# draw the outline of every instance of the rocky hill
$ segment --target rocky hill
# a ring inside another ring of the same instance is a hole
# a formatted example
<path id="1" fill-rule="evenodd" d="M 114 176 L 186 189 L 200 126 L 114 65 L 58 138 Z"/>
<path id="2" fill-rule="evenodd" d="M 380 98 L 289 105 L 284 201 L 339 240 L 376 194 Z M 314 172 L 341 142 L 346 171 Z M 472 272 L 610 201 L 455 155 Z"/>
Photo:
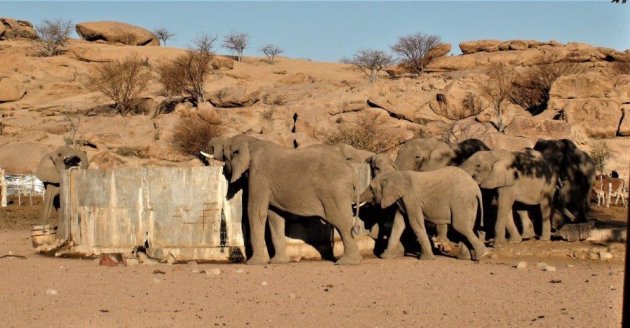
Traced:
<path id="1" fill-rule="evenodd" d="M 630 52 L 594 47 L 584 44 L 514 40 L 508 41 L 482 40 L 460 43 L 461 55 L 448 55 L 451 45 L 445 46 L 419 77 L 408 76 L 402 67 L 394 67 L 382 73 L 375 82 L 369 83 L 363 74 L 351 65 L 282 58 L 271 64 L 260 58 L 246 57 L 241 63 L 220 55 L 216 60 L 214 72 L 205 86 L 208 102 L 200 106 L 207 110 L 213 108 L 218 112 L 229 133 L 252 133 L 288 146 L 301 146 L 324 141 L 330 132 L 348 127 L 365 115 L 382 116 L 376 121 L 385 130 L 395 131 L 399 141 L 421 136 L 435 136 L 452 142 L 472 137 L 480 138 L 492 147 L 514 149 L 533 145 L 538 138 L 569 138 L 588 151 L 595 140 L 604 140 L 614 155 L 606 169 L 616 169 L 626 176 L 629 164 L 630 134 L 630 76 L 624 68 L 630 65 Z M 72 39 L 63 55 L 51 57 L 36 57 L 36 41 L 24 38 L 0 39 L 0 165 L 11 171 L 30 172 L 44 151 L 75 139 L 88 154 L 94 167 L 153 165 L 201 165 L 195 158 L 177 152 L 172 146 L 173 128 L 181 118 L 197 110 L 188 101 L 180 100 L 163 113 L 157 110 L 169 101 L 155 77 L 143 95 L 144 115 L 121 116 L 102 109 L 112 101 L 86 88 L 87 79 L 100 64 L 134 55 L 145 58 L 150 69 L 183 53 L 185 49 L 133 46 Z M 498 119 L 482 89 L 488 82 L 487 69 L 496 63 L 513 68 L 519 75 L 544 64 L 572 63 L 580 69 L 556 79 L 552 84 L 545 110 L 535 115 L 515 103 L 506 104 L 501 119 L 506 127 L 503 132 L 497 131 L 496 123 Z M 15 24 L 16 29 L 33 29 L 25 23 Z"/>

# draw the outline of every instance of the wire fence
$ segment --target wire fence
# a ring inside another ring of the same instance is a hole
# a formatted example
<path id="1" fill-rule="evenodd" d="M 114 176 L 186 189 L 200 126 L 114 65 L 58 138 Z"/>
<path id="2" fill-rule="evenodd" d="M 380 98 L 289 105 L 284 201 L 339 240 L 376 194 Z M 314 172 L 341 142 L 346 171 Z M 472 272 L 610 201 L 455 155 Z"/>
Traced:
<path id="1" fill-rule="evenodd" d="M 43 197 L 45 188 L 43 183 L 33 175 L 18 175 L 4 174 L 4 171 L 0 170 L 0 207 L 7 207 L 7 198 L 10 196 L 18 196 L 18 206 L 22 205 L 22 196 L 28 197 L 30 205 L 34 204 L 32 200 L 34 196 L 38 196 Z"/>

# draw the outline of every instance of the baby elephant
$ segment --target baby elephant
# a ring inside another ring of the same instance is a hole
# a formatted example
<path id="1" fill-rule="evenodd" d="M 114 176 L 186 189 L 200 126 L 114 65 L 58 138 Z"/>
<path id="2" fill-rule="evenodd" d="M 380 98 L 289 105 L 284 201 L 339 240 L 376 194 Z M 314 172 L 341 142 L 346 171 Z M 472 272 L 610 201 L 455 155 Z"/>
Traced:
<path id="1" fill-rule="evenodd" d="M 361 201 L 375 202 L 380 204 L 383 209 L 397 203 L 401 212 L 405 214 L 420 243 L 421 249 L 421 259 L 433 259 L 434 257 L 424 223 L 425 218 L 439 227 L 449 224 L 459 233 L 465 237 L 469 244 L 474 249 L 476 260 L 484 257 L 489 252 L 484 244 L 473 232 L 478 210 L 482 211 L 482 202 L 480 189 L 475 181 L 464 171 L 455 167 L 447 167 L 430 172 L 398 171 L 379 174 L 361 196 Z M 388 248 L 398 244 L 405 225 L 404 220 L 398 215 L 394 221 L 391 235 L 388 241 Z"/>

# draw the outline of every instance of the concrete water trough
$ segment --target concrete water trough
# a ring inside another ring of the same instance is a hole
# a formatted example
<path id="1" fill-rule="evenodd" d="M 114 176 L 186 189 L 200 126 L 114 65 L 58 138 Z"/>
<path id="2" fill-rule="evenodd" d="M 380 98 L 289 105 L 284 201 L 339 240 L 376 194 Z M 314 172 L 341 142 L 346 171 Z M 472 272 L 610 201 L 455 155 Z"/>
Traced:
<path id="1" fill-rule="evenodd" d="M 102 254 L 121 253 L 128 257 L 133 256 L 133 250 L 142 249 L 149 257 L 162 261 L 177 262 L 190 261 L 239 262 L 245 258 L 245 239 L 243 235 L 243 191 L 238 191 L 228 199 L 228 184 L 223 175 L 221 166 L 203 167 L 176 168 L 172 167 L 126 168 L 107 170 L 69 170 L 62 178 L 61 207 L 55 241 L 38 247 L 39 252 L 61 256 L 75 256 L 90 257 Z M 339 239 L 328 225 L 323 225 L 318 219 L 289 217 L 286 226 L 288 255 L 294 260 L 322 258 L 324 250 L 330 249 L 333 254 L 340 255 L 343 249 Z M 363 164 L 354 166 L 364 189 L 370 182 L 369 166 Z M 363 252 L 368 254 L 374 247 L 374 241 L 366 235 L 357 240 Z"/>

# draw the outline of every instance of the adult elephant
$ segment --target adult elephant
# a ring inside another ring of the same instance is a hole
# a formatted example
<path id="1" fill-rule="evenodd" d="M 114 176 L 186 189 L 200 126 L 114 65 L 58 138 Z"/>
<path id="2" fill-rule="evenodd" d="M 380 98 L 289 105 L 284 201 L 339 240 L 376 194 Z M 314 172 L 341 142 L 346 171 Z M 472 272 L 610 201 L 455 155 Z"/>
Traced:
<path id="1" fill-rule="evenodd" d="M 248 197 L 248 212 L 252 253 L 249 264 L 280 263 L 288 262 L 284 232 L 285 221 L 279 217 L 279 213 L 289 213 L 304 217 L 321 217 L 338 229 L 344 246 L 343 256 L 336 263 L 345 265 L 358 264 L 362 258 L 353 236 L 356 221 L 352 211 L 352 204 L 359 196 L 356 190 L 357 180 L 353 169 L 337 151 L 326 145 L 314 145 L 299 149 L 288 149 L 267 141 L 253 140 L 246 137 L 237 136 L 229 139 L 224 143 L 224 158 L 226 162 L 226 170 L 230 178 L 230 183 L 234 183 L 247 173 Z M 264 238 L 266 222 L 269 213 L 272 241 L 275 251 L 274 257 L 269 261 Z"/>
<path id="2" fill-rule="evenodd" d="M 457 166 L 477 151 L 486 150 L 491 149 L 478 139 L 469 139 L 458 144 L 452 146 L 441 140 L 432 137 L 430 138 L 421 138 L 409 140 L 404 143 L 400 146 L 399 151 L 395 163 L 400 170 L 410 170 L 424 172 L 431 171 L 448 166 Z"/>
<path id="3" fill-rule="evenodd" d="M 434 257 L 425 226 L 425 220 L 432 222 L 443 232 L 438 235 L 445 238 L 446 226 L 450 225 L 459 233 L 465 237 L 467 242 L 475 251 L 475 256 L 478 260 L 487 254 L 487 250 L 482 241 L 477 237 L 473 231 L 482 200 L 480 189 L 474 180 L 462 170 L 456 167 L 446 167 L 432 172 L 394 171 L 380 174 L 371 182 L 370 186 L 361 196 L 361 201 L 378 202 L 385 209 L 397 203 L 399 211 L 405 214 L 411 227 L 418 238 L 421 248 L 421 259 L 430 259 Z M 388 243 L 388 250 L 395 249 L 400 242 L 400 237 L 406 225 L 401 215 L 396 216 Z"/>
<path id="4" fill-rule="evenodd" d="M 41 159 L 35 174 L 39 180 L 43 182 L 45 189 L 44 203 L 40 215 L 40 224 L 44 225 L 49 223 L 49 219 L 53 209 L 59 210 L 59 195 L 61 184 L 61 176 L 65 170 L 74 167 L 78 167 L 82 169 L 88 168 L 89 164 L 86 153 L 74 148 L 64 146 L 59 148 L 54 151 L 47 154 Z"/>
<path id="5" fill-rule="evenodd" d="M 539 152 L 529 149 L 522 151 L 511 152 L 504 150 L 482 151 L 475 153 L 459 167 L 468 173 L 478 183 L 481 188 L 496 190 L 498 197 L 498 211 L 495 226 L 495 246 L 500 246 L 506 243 L 505 231 L 508 230 L 510 242 L 520 242 L 522 238 L 515 225 L 512 215 L 512 209 L 515 201 L 526 205 L 539 205 L 542 216 L 542 227 L 541 240 L 549 240 L 551 235 L 551 217 L 555 194 L 558 181 L 557 176 L 551 167 Z M 533 235 L 533 225 L 529 222 L 522 222 L 524 235 Z M 527 216 L 520 215 L 521 219 L 529 221 Z"/>
<path id="6" fill-rule="evenodd" d="M 562 184 L 559 195 L 561 200 L 567 208 L 576 218 L 577 222 L 587 222 L 587 217 L 590 197 L 593 184 L 595 181 L 596 170 L 594 162 L 588 154 L 582 151 L 571 141 L 566 139 L 556 140 L 551 140 L 539 139 L 533 148 L 540 152 L 547 161 L 553 170 L 558 176 Z"/>
<path id="7" fill-rule="evenodd" d="M 354 147 L 344 143 L 338 143 L 332 146 L 337 151 L 348 161 L 352 163 L 365 163 L 371 157 L 375 155 L 375 153 L 366 150 L 358 149 Z"/>

